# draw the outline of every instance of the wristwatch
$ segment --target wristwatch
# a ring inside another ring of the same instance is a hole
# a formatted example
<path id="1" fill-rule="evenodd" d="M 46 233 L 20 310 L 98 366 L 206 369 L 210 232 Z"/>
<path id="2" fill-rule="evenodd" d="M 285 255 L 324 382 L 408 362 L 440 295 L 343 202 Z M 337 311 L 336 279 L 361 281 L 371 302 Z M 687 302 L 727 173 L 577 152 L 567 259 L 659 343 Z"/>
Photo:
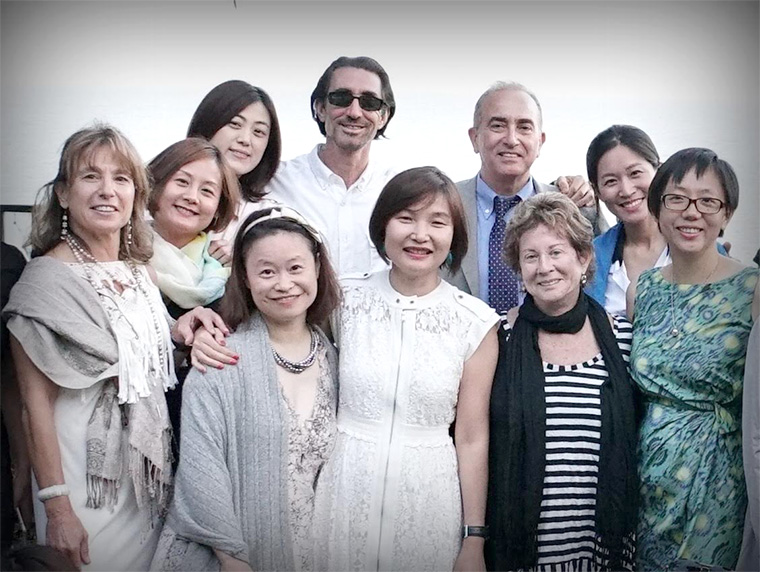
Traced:
<path id="1" fill-rule="evenodd" d="M 470 536 L 475 537 L 481 537 L 487 540 L 489 531 L 487 526 L 478 526 L 464 525 L 462 528 L 462 534 L 463 539 Z"/>

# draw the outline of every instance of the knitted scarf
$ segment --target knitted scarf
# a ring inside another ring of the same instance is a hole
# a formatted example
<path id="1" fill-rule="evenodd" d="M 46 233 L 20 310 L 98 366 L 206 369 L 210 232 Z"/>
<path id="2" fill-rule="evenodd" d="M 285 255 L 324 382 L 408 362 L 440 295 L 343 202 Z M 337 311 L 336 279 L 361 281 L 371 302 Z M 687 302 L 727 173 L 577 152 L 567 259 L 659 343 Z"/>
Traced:
<path id="1" fill-rule="evenodd" d="M 636 433 L 635 390 L 605 310 L 595 301 L 582 292 L 574 308 L 559 316 L 548 316 L 537 308 L 532 297 L 527 295 L 508 341 L 500 341 L 500 353 L 491 396 L 490 413 L 489 487 L 487 517 L 491 532 L 486 553 L 490 569 L 501 570 L 526 569 L 535 566 L 537 559 L 537 532 L 543 491 L 546 445 L 545 440 L 546 424 L 545 381 L 538 340 L 539 330 L 555 333 L 578 333 L 588 317 L 609 375 L 601 388 L 601 440 L 596 505 L 596 550 L 612 570 L 619 569 L 624 561 L 625 539 L 634 533 L 636 525 L 638 489 L 636 454 Z"/>
<path id="2" fill-rule="evenodd" d="M 86 424 L 87 506 L 92 508 L 111 507 L 117 502 L 121 481 L 123 463 L 125 459 L 134 484 L 138 506 L 150 509 L 151 516 L 161 515 L 167 507 L 172 478 L 171 469 L 170 428 L 163 391 L 175 381 L 170 351 L 166 357 L 165 371 L 158 371 L 153 367 L 158 358 L 139 360 L 145 371 L 137 371 L 134 362 L 128 375 L 123 373 L 122 344 L 116 335 L 93 287 L 61 262 L 48 256 L 41 256 L 30 261 L 13 290 L 3 313 L 9 328 L 37 368 L 58 386 L 70 389 L 84 389 L 103 381 L 102 390 L 90 419 L 81 419 Z M 121 404 L 118 394 L 135 395 L 133 382 L 146 390 Z M 129 430 L 128 452 L 123 452 L 122 433 Z M 131 375 L 141 376 L 140 382 L 124 378 Z M 156 347 L 143 349 L 157 352 Z"/>
<path id="3" fill-rule="evenodd" d="M 162 294 L 182 308 L 191 309 L 197 306 L 205 306 L 222 297 L 229 274 L 229 268 L 224 268 L 208 251 L 210 235 L 203 232 L 181 249 L 176 247 L 154 232 L 154 252 L 150 262 L 157 274 L 159 288 Z"/>

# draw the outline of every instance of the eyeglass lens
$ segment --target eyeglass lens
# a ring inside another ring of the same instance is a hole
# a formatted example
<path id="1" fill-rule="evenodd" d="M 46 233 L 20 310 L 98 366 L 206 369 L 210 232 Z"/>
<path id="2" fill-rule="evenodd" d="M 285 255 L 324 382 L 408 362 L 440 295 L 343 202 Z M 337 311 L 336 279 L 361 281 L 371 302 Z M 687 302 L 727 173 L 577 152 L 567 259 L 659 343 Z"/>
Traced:
<path id="1" fill-rule="evenodd" d="M 695 199 L 691 199 L 681 195 L 667 194 L 663 196 L 663 201 L 666 208 L 677 211 L 685 211 L 694 203 L 698 211 L 703 214 L 714 214 L 720 211 L 724 204 L 721 200 L 709 197 L 702 197 Z"/>
<path id="2" fill-rule="evenodd" d="M 358 99 L 360 107 L 366 111 L 377 111 L 381 109 L 384 103 L 382 99 L 370 94 L 353 95 L 352 93 L 346 90 L 339 90 L 328 93 L 327 99 L 330 104 L 339 107 L 346 107 L 350 106 L 354 99 Z"/>

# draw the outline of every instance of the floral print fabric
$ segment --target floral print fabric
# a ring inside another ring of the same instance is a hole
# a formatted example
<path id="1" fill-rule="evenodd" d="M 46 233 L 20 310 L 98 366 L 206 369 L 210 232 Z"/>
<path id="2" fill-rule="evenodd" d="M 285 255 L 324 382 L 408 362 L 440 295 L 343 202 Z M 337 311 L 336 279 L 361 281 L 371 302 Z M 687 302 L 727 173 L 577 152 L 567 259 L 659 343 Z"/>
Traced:
<path id="1" fill-rule="evenodd" d="M 741 398 L 747 341 L 752 324 L 751 304 L 758 277 L 758 269 L 747 268 L 730 277 L 710 284 L 672 286 L 657 268 L 642 273 L 637 287 L 631 364 L 633 376 L 645 395 L 646 409 L 640 432 L 639 468 L 641 476 L 641 503 L 638 533 L 638 569 L 659 570 L 673 567 L 680 559 L 733 568 L 739 553 L 746 502 L 746 494 L 742 464 L 741 419 Z"/>

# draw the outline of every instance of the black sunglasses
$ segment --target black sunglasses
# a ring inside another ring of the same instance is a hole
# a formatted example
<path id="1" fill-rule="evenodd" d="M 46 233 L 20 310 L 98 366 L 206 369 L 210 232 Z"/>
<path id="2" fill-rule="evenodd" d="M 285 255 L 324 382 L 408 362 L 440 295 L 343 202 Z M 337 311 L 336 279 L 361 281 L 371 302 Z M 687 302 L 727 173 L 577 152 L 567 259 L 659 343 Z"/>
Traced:
<path id="1" fill-rule="evenodd" d="M 327 101 L 332 105 L 343 108 L 349 107 L 353 102 L 354 99 L 358 99 L 360 107 L 366 111 L 377 111 L 381 110 L 385 103 L 382 99 L 370 94 L 365 93 L 360 95 L 353 95 L 349 90 L 337 90 L 327 93 Z"/>

